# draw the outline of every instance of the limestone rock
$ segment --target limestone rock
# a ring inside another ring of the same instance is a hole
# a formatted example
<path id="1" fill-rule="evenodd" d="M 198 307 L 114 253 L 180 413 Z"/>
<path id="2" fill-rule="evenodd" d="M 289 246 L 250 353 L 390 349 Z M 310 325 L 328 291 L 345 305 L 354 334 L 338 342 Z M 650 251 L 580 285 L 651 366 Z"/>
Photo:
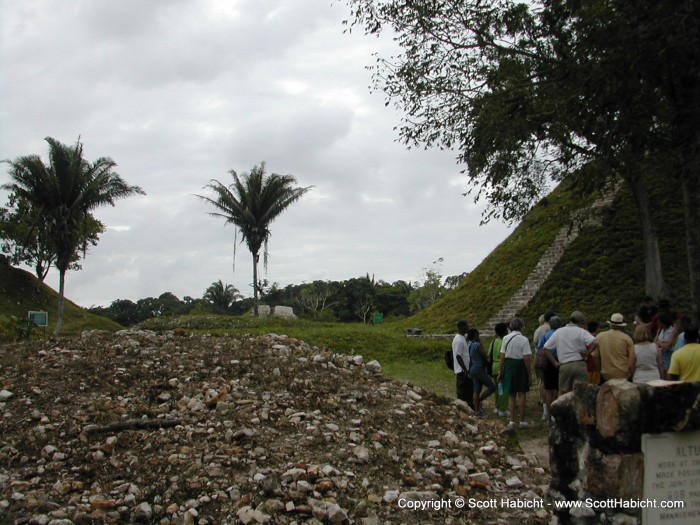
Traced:
<path id="1" fill-rule="evenodd" d="M 506 485 L 510 488 L 520 488 L 524 486 L 523 482 L 516 476 L 513 477 L 506 480 Z"/>
<path id="2" fill-rule="evenodd" d="M 312 509 L 312 513 L 315 518 L 325 523 L 336 524 L 341 524 L 349 522 L 347 512 L 335 503 L 317 500 L 310 497 L 308 501 Z"/>
<path id="3" fill-rule="evenodd" d="M 370 371 L 374 373 L 380 373 L 382 370 L 381 364 L 376 360 L 372 360 L 364 366 Z"/>
<path id="4" fill-rule="evenodd" d="M 238 510 L 236 514 L 241 522 L 241 523 L 245 525 L 254 524 L 260 524 L 269 523 L 271 520 L 271 516 L 264 513 L 260 511 L 249 506 L 244 506 Z"/>
<path id="5" fill-rule="evenodd" d="M 0 401 L 4 401 L 14 397 L 14 393 L 5 389 L 1 389 L 3 390 L 0 390 Z"/>
<path id="6" fill-rule="evenodd" d="M 133 513 L 134 521 L 139 522 L 149 522 L 152 518 L 153 514 L 153 510 L 151 506 L 148 502 L 143 502 L 135 508 Z"/>

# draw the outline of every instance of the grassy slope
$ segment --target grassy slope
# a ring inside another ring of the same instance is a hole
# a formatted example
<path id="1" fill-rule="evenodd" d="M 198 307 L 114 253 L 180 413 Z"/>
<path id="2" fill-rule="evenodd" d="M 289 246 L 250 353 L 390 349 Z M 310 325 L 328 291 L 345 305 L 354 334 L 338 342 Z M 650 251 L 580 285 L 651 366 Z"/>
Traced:
<path id="1" fill-rule="evenodd" d="M 0 260 L 0 314 L 5 320 L 4 327 L 8 323 L 11 316 L 22 320 L 27 318 L 27 312 L 31 310 L 47 311 L 49 315 L 49 325 L 46 330 L 47 335 L 53 331 L 57 315 L 58 293 L 44 284 L 40 284 L 33 275 L 21 269 L 15 268 L 5 263 Z M 123 328 L 109 319 L 91 314 L 66 299 L 64 310 L 64 319 L 62 335 L 76 335 L 87 329 L 117 330 Z M 43 330 L 37 329 L 33 333 L 43 335 Z M 9 334 L 12 338 L 15 334 Z"/>

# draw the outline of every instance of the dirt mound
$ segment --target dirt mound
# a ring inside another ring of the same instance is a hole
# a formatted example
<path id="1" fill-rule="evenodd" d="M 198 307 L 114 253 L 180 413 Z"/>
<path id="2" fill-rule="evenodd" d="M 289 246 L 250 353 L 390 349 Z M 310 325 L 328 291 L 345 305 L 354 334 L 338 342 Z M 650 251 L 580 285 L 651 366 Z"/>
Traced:
<path id="1" fill-rule="evenodd" d="M 512 511 L 501 500 L 538 502 L 548 478 L 533 455 L 517 454 L 518 444 L 501 435 L 502 423 L 473 419 L 465 405 L 383 376 L 379 363 L 364 363 L 361 356 L 337 355 L 284 336 L 188 336 L 184 334 L 124 331 L 114 335 L 87 333 L 78 339 L 0 347 L 0 521 L 31 524 L 110 523 L 214 524 L 239 523 L 356 523 L 366 525 L 393 523 L 506 523 L 516 516 L 520 523 L 547 523 L 550 514 L 538 504 Z"/>

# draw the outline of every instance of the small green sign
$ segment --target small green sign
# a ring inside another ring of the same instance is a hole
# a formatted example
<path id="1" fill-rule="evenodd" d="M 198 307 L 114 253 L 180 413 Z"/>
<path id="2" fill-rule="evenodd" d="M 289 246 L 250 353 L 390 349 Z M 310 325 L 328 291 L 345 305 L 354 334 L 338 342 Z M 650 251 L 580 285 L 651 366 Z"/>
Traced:
<path id="1" fill-rule="evenodd" d="M 376 324 L 381 324 L 383 321 L 383 313 L 379 312 L 373 314 L 373 323 Z"/>
<path id="2" fill-rule="evenodd" d="M 44 311 L 28 311 L 28 317 L 29 321 L 33 323 L 35 326 L 42 327 L 48 327 L 48 312 Z"/>

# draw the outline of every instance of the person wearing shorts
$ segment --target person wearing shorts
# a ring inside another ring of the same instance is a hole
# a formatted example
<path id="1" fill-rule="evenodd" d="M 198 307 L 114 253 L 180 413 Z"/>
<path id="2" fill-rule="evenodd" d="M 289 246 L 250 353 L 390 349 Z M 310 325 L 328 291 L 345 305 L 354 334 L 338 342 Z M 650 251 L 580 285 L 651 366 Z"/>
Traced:
<path id="1" fill-rule="evenodd" d="M 473 397 L 475 417 L 484 419 L 485 415 L 481 406 L 482 401 L 495 392 L 496 386 L 489 373 L 488 366 L 488 357 L 481 343 L 478 330 L 471 328 L 467 334 L 467 340 L 469 348 L 470 367 L 469 371 L 473 381 Z M 486 385 L 486 390 L 482 395 L 482 389 Z"/>
<path id="2" fill-rule="evenodd" d="M 511 332 L 504 339 L 502 345 L 498 381 L 503 383 L 504 391 L 508 392 L 511 420 L 507 426 L 508 430 L 513 430 L 517 427 L 526 427 L 530 425 L 525 420 L 526 394 L 530 388 L 531 382 L 530 373 L 531 351 L 529 339 L 520 332 L 524 327 L 524 321 L 517 317 L 510 321 Z"/>

